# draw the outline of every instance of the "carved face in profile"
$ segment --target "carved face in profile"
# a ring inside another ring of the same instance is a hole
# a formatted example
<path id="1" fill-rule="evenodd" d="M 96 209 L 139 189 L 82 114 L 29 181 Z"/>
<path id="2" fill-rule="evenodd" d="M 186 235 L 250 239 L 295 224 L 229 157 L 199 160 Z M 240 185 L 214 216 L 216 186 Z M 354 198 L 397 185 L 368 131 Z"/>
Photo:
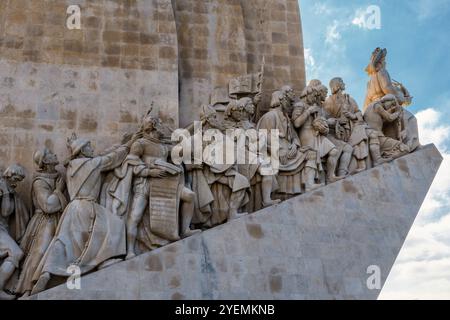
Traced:
<path id="1" fill-rule="evenodd" d="M 91 144 L 91 142 L 88 142 L 82 149 L 81 151 L 84 156 L 88 158 L 93 158 L 94 156 L 94 150 Z"/>
<path id="2" fill-rule="evenodd" d="M 46 165 L 58 165 L 59 163 L 58 159 L 56 154 L 52 153 L 49 149 L 45 149 L 44 154 L 43 163 Z"/>
<path id="3" fill-rule="evenodd" d="M 225 130 L 225 128 L 219 119 L 217 113 L 215 112 L 208 115 L 206 121 L 207 119 L 207 122 L 212 128 L 221 130 Z"/>

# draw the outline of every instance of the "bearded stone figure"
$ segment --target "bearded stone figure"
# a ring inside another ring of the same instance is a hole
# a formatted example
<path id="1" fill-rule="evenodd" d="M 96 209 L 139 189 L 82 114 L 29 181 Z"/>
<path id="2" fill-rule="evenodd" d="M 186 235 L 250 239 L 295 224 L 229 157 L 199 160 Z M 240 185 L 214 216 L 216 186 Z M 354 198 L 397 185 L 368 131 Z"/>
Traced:
<path id="1" fill-rule="evenodd" d="M 272 205 L 280 203 L 280 199 L 272 200 L 272 193 L 276 191 L 278 187 L 275 174 L 271 165 L 271 160 L 267 155 L 260 151 L 267 147 L 266 138 L 257 134 L 256 129 L 256 125 L 252 121 L 253 116 L 255 111 L 254 100 L 250 98 L 246 97 L 235 102 L 231 102 L 228 106 L 225 113 L 225 118 L 229 126 L 234 129 L 234 136 L 236 137 L 235 156 L 240 152 L 245 151 L 244 160 L 245 163 L 237 163 L 238 171 L 248 179 L 251 185 L 251 192 L 249 204 L 247 206 L 248 212 L 253 212 Z"/>
<path id="2" fill-rule="evenodd" d="M 302 144 L 311 148 L 317 152 L 316 166 L 318 167 L 319 172 L 326 175 L 326 182 L 331 183 L 343 179 L 348 173 L 353 149 L 348 143 L 338 140 L 334 136 L 329 134 L 329 130 L 325 134 L 314 129 L 312 125 L 314 120 L 318 118 L 328 119 L 322 104 L 326 101 L 328 89 L 318 80 L 312 80 L 304 90 L 301 95 L 301 102 L 297 104 L 294 110 L 293 117 L 294 125 L 297 130 Z"/>
<path id="3" fill-rule="evenodd" d="M 271 107 L 272 109 L 261 118 L 256 129 L 268 131 L 279 130 L 279 158 L 280 164 L 277 179 L 279 188 L 276 192 L 283 198 L 288 198 L 301 193 L 310 191 L 317 188 L 321 185 L 316 183 L 317 169 L 316 161 L 318 153 L 309 146 L 301 144 L 301 142 L 292 123 L 292 118 L 293 107 L 291 97 L 287 94 L 280 91 L 275 91 L 272 96 Z M 271 135 L 268 135 L 267 148 L 268 151 L 272 150 L 271 143 L 272 145 Z M 274 155 L 270 154 L 271 158 Z M 301 187 L 304 186 L 304 191 Z"/>
<path id="4" fill-rule="evenodd" d="M 33 288 L 33 275 L 50 244 L 55 234 L 62 213 L 67 205 L 67 200 L 64 194 L 65 188 L 65 183 L 63 178 L 60 173 L 56 171 L 56 167 L 59 163 L 57 156 L 46 148 L 34 153 L 33 159 L 37 169 L 32 182 L 32 187 L 31 191 L 33 215 L 21 243 L 21 247 L 24 253 L 24 260 L 21 266 L 21 270 L 18 282 L 15 286 L 15 293 L 24 296 L 28 296 L 31 292 Z"/>
<path id="5" fill-rule="evenodd" d="M 127 260 L 134 258 L 138 252 L 145 252 L 200 232 L 190 228 L 194 212 L 194 193 L 185 186 L 183 169 L 168 162 L 170 151 L 170 146 L 162 141 L 164 136 L 161 120 L 150 115 L 151 109 L 143 119 L 140 131 L 136 134 L 137 140 L 132 143 L 129 154 L 120 167 L 114 169 L 112 180 L 104 186 L 106 195 L 104 205 L 112 210 L 114 214 L 126 221 L 127 239 Z"/>
<path id="6" fill-rule="evenodd" d="M 202 109 L 201 117 L 202 129 L 194 133 L 190 142 L 193 146 L 195 140 L 203 146 L 203 159 L 195 159 L 195 154 L 192 164 L 186 164 L 190 182 L 195 195 L 195 211 L 193 223 L 200 228 L 209 228 L 240 217 L 248 213 L 242 211 L 245 206 L 249 201 L 249 193 L 250 183 L 248 179 L 239 172 L 236 162 L 227 163 L 224 159 L 217 159 L 214 155 L 214 150 L 226 155 L 226 138 L 225 133 L 226 129 L 232 128 L 229 122 L 221 122 L 218 117 L 217 112 L 210 106 L 205 105 Z M 209 141 L 203 137 L 213 134 L 214 138 Z"/>

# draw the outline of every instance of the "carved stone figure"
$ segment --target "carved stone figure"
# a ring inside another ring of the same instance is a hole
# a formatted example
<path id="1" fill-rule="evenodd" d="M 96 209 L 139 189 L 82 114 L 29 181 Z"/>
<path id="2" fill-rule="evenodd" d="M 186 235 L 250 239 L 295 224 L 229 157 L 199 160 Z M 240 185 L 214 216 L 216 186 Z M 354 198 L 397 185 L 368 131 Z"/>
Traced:
<path id="1" fill-rule="evenodd" d="M 121 165 L 129 151 L 129 147 L 133 140 L 126 145 L 120 146 L 106 155 L 95 157 L 93 149 L 89 140 L 80 138 L 73 135 L 68 144 L 70 151 L 70 157 L 67 168 L 67 185 L 70 201 L 63 214 L 55 236 L 34 275 L 33 280 L 37 282 L 32 292 L 32 295 L 45 289 L 52 276 L 68 277 L 67 268 L 72 265 L 79 266 L 82 275 L 100 266 L 106 266 L 112 259 L 126 255 L 125 226 L 122 220 L 97 203 L 101 188 L 102 180 L 102 173 L 113 169 Z"/>
<path id="2" fill-rule="evenodd" d="M 33 215 L 21 243 L 21 247 L 24 253 L 24 257 L 18 282 L 15 286 L 15 293 L 26 296 L 30 294 L 33 288 L 33 275 L 50 244 L 56 232 L 57 226 L 62 213 L 67 205 L 67 200 L 64 194 L 65 184 L 63 177 L 55 168 L 59 163 L 56 155 L 46 148 L 42 151 L 36 151 L 33 158 L 37 171 L 33 179 L 31 193 Z"/>
<path id="3" fill-rule="evenodd" d="M 401 84 L 393 82 L 386 68 L 386 61 L 387 49 L 376 48 L 372 54 L 370 62 L 366 69 L 366 71 L 370 77 L 367 88 L 367 91 L 364 108 L 364 113 L 370 104 L 380 99 L 389 94 L 394 95 L 400 105 L 405 106 L 411 103 L 412 98 L 407 91 Z"/>
<path id="4" fill-rule="evenodd" d="M 271 195 L 278 187 L 275 175 L 266 173 L 273 172 L 270 158 L 259 152 L 258 148 L 265 148 L 265 142 L 260 139 L 256 132 L 256 125 L 252 121 L 256 109 L 252 98 L 245 97 L 236 102 L 232 102 L 228 105 L 225 116 L 230 126 L 236 130 L 235 133 L 238 138 L 242 137 L 246 137 L 245 146 L 245 150 L 246 154 L 245 163 L 238 163 L 238 171 L 248 179 L 252 187 L 250 206 L 247 206 L 248 211 L 252 212 L 271 205 L 277 204 L 281 200 L 272 200 Z M 254 135 L 246 134 L 244 130 L 253 130 Z M 236 149 L 239 149 L 239 143 L 236 143 Z M 236 155 L 238 150 L 234 150 Z"/>
<path id="5" fill-rule="evenodd" d="M 319 118 L 326 119 L 326 114 L 323 108 L 323 104 L 326 98 L 328 90 L 319 80 L 312 80 L 302 93 L 301 98 L 301 103 L 297 103 L 293 113 L 293 117 L 294 125 L 298 130 L 301 143 L 317 151 L 317 157 L 316 162 L 320 172 L 326 171 L 327 181 L 330 183 L 337 181 L 345 177 L 348 173 L 348 169 L 350 164 L 353 148 L 347 143 L 337 139 L 329 134 L 329 127 L 327 126 L 321 130 L 315 130 L 313 126 L 314 120 Z M 324 161 L 326 164 L 326 170 L 321 166 Z M 322 122 L 322 126 L 326 125 Z"/>
<path id="6" fill-rule="evenodd" d="M 249 201 L 248 195 L 250 184 L 247 178 L 239 173 L 236 163 L 218 163 L 208 150 L 217 150 L 221 149 L 225 152 L 225 138 L 224 133 L 228 124 L 219 121 L 217 113 L 211 106 L 203 106 L 201 117 L 202 125 L 202 132 L 195 132 L 192 141 L 197 140 L 203 144 L 204 155 L 210 155 L 201 159 L 202 164 L 187 164 L 186 167 L 189 173 L 192 189 L 195 194 L 195 212 L 193 222 L 203 228 L 207 228 L 212 227 L 227 221 L 235 219 L 246 213 L 239 212 Z M 213 132 L 217 136 L 217 140 L 213 139 L 209 142 L 204 141 L 203 135 L 209 133 Z"/>
<path id="7" fill-rule="evenodd" d="M 143 120 L 140 132 L 137 134 L 140 138 L 133 143 L 130 149 L 130 153 L 125 160 L 121 167 L 115 170 L 116 179 L 111 183 L 108 192 L 111 197 L 107 201 L 107 207 L 111 206 L 118 216 L 126 216 L 127 234 L 127 254 L 126 259 L 130 259 L 136 256 L 135 250 L 137 237 L 147 250 L 196 234 L 200 230 L 191 230 L 190 227 L 194 212 L 194 193 L 184 185 L 184 178 L 183 169 L 167 162 L 170 150 L 169 146 L 162 142 L 163 134 L 160 120 L 153 117 L 149 113 Z M 162 192 L 166 195 L 164 200 L 161 196 Z"/>
<path id="8" fill-rule="evenodd" d="M 384 135 L 383 130 L 384 125 L 388 123 L 400 122 L 402 118 L 402 114 L 403 108 L 398 104 L 395 95 L 388 94 L 380 100 L 370 104 L 364 114 L 364 119 L 367 123 L 370 129 L 368 130 L 370 141 L 370 152 L 372 160 L 375 166 L 394 159 L 409 153 L 409 147 L 400 141 L 391 138 Z"/>
<path id="9" fill-rule="evenodd" d="M 23 252 L 19 246 L 30 218 L 29 211 L 16 192 L 17 184 L 21 182 L 25 177 L 25 171 L 20 165 L 12 165 L 6 169 L 0 181 L 0 211 L 1 209 L 0 221 L 0 300 L 14 300 L 15 296 L 4 291 L 7 284 L 14 273 L 19 267 L 19 264 L 23 257 Z"/>
<path id="10" fill-rule="evenodd" d="M 281 91 L 273 92 L 271 104 L 272 110 L 265 114 L 260 120 L 257 126 L 257 130 L 267 130 L 268 133 L 272 130 L 279 130 L 279 158 L 280 162 L 279 173 L 277 177 L 279 188 L 277 192 L 284 197 L 288 197 L 302 193 L 301 185 L 305 185 L 305 191 L 309 191 L 321 186 L 315 182 L 317 170 L 316 160 L 317 158 L 317 152 L 310 147 L 302 145 L 292 123 L 291 118 L 293 110 L 292 101 Z M 267 148 L 270 154 L 271 146 L 271 135 L 268 135 Z"/>
<path id="11" fill-rule="evenodd" d="M 349 144 L 353 147 L 353 156 L 356 160 L 357 164 L 356 172 L 360 172 L 366 170 L 369 153 L 368 146 L 368 136 L 366 133 L 367 125 L 364 121 L 363 116 L 355 100 L 349 95 L 345 93 L 345 82 L 340 78 L 333 78 L 330 82 L 330 87 L 332 95 L 328 97 L 324 105 L 324 108 L 328 116 L 328 122 L 330 125 L 330 134 L 337 139 Z"/>

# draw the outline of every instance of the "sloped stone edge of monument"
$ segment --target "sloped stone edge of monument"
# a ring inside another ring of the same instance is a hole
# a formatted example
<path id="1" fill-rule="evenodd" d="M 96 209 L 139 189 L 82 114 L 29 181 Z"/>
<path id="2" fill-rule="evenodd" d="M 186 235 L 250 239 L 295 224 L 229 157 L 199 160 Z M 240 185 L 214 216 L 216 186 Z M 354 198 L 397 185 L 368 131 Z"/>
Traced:
<path id="1" fill-rule="evenodd" d="M 69 290 L 65 284 L 43 292 L 29 299 L 114 299 L 285 299 L 376 299 L 382 290 L 370 290 L 367 286 L 367 268 L 375 265 L 381 272 L 381 284 L 385 282 L 412 225 L 442 161 L 442 157 L 434 145 L 428 145 L 409 155 L 338 182 L 210 230 L 81 278 L 81 290 Z"/>

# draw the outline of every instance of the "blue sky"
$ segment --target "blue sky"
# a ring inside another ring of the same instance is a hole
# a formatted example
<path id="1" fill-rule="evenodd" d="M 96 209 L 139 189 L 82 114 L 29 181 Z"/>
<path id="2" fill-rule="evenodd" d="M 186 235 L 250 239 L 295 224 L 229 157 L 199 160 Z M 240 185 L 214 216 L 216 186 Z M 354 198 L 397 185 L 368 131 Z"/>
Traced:
<path id="1" fill-rule="evenodd" d="M 308 80 L 318 78 L 327 84 L 332 77 L 341 76 L 347 84 L 347 90 L 362 106 L 368 77 L 364 71 L 374 47 L 384 47 L 388 49 L 388 69 L 392 77 L 405 85 L 414 97 L 414 102 L 410 109 L 418 116 L 422 143 L 436 143 L 444 157 L 444 162 L 436 179 L 381 294 L 381 299 L 450 299 L 450 61 L 448 57 L 450 53 L 450 0 L 370 0 L 299 0 L 303 23 L 305 54 Z M 379 29 L 369 29 L 365 23 L 368 17 L 365 10 L 372 5 L 379 7 L 381 16 L 381 25 Z"/>

